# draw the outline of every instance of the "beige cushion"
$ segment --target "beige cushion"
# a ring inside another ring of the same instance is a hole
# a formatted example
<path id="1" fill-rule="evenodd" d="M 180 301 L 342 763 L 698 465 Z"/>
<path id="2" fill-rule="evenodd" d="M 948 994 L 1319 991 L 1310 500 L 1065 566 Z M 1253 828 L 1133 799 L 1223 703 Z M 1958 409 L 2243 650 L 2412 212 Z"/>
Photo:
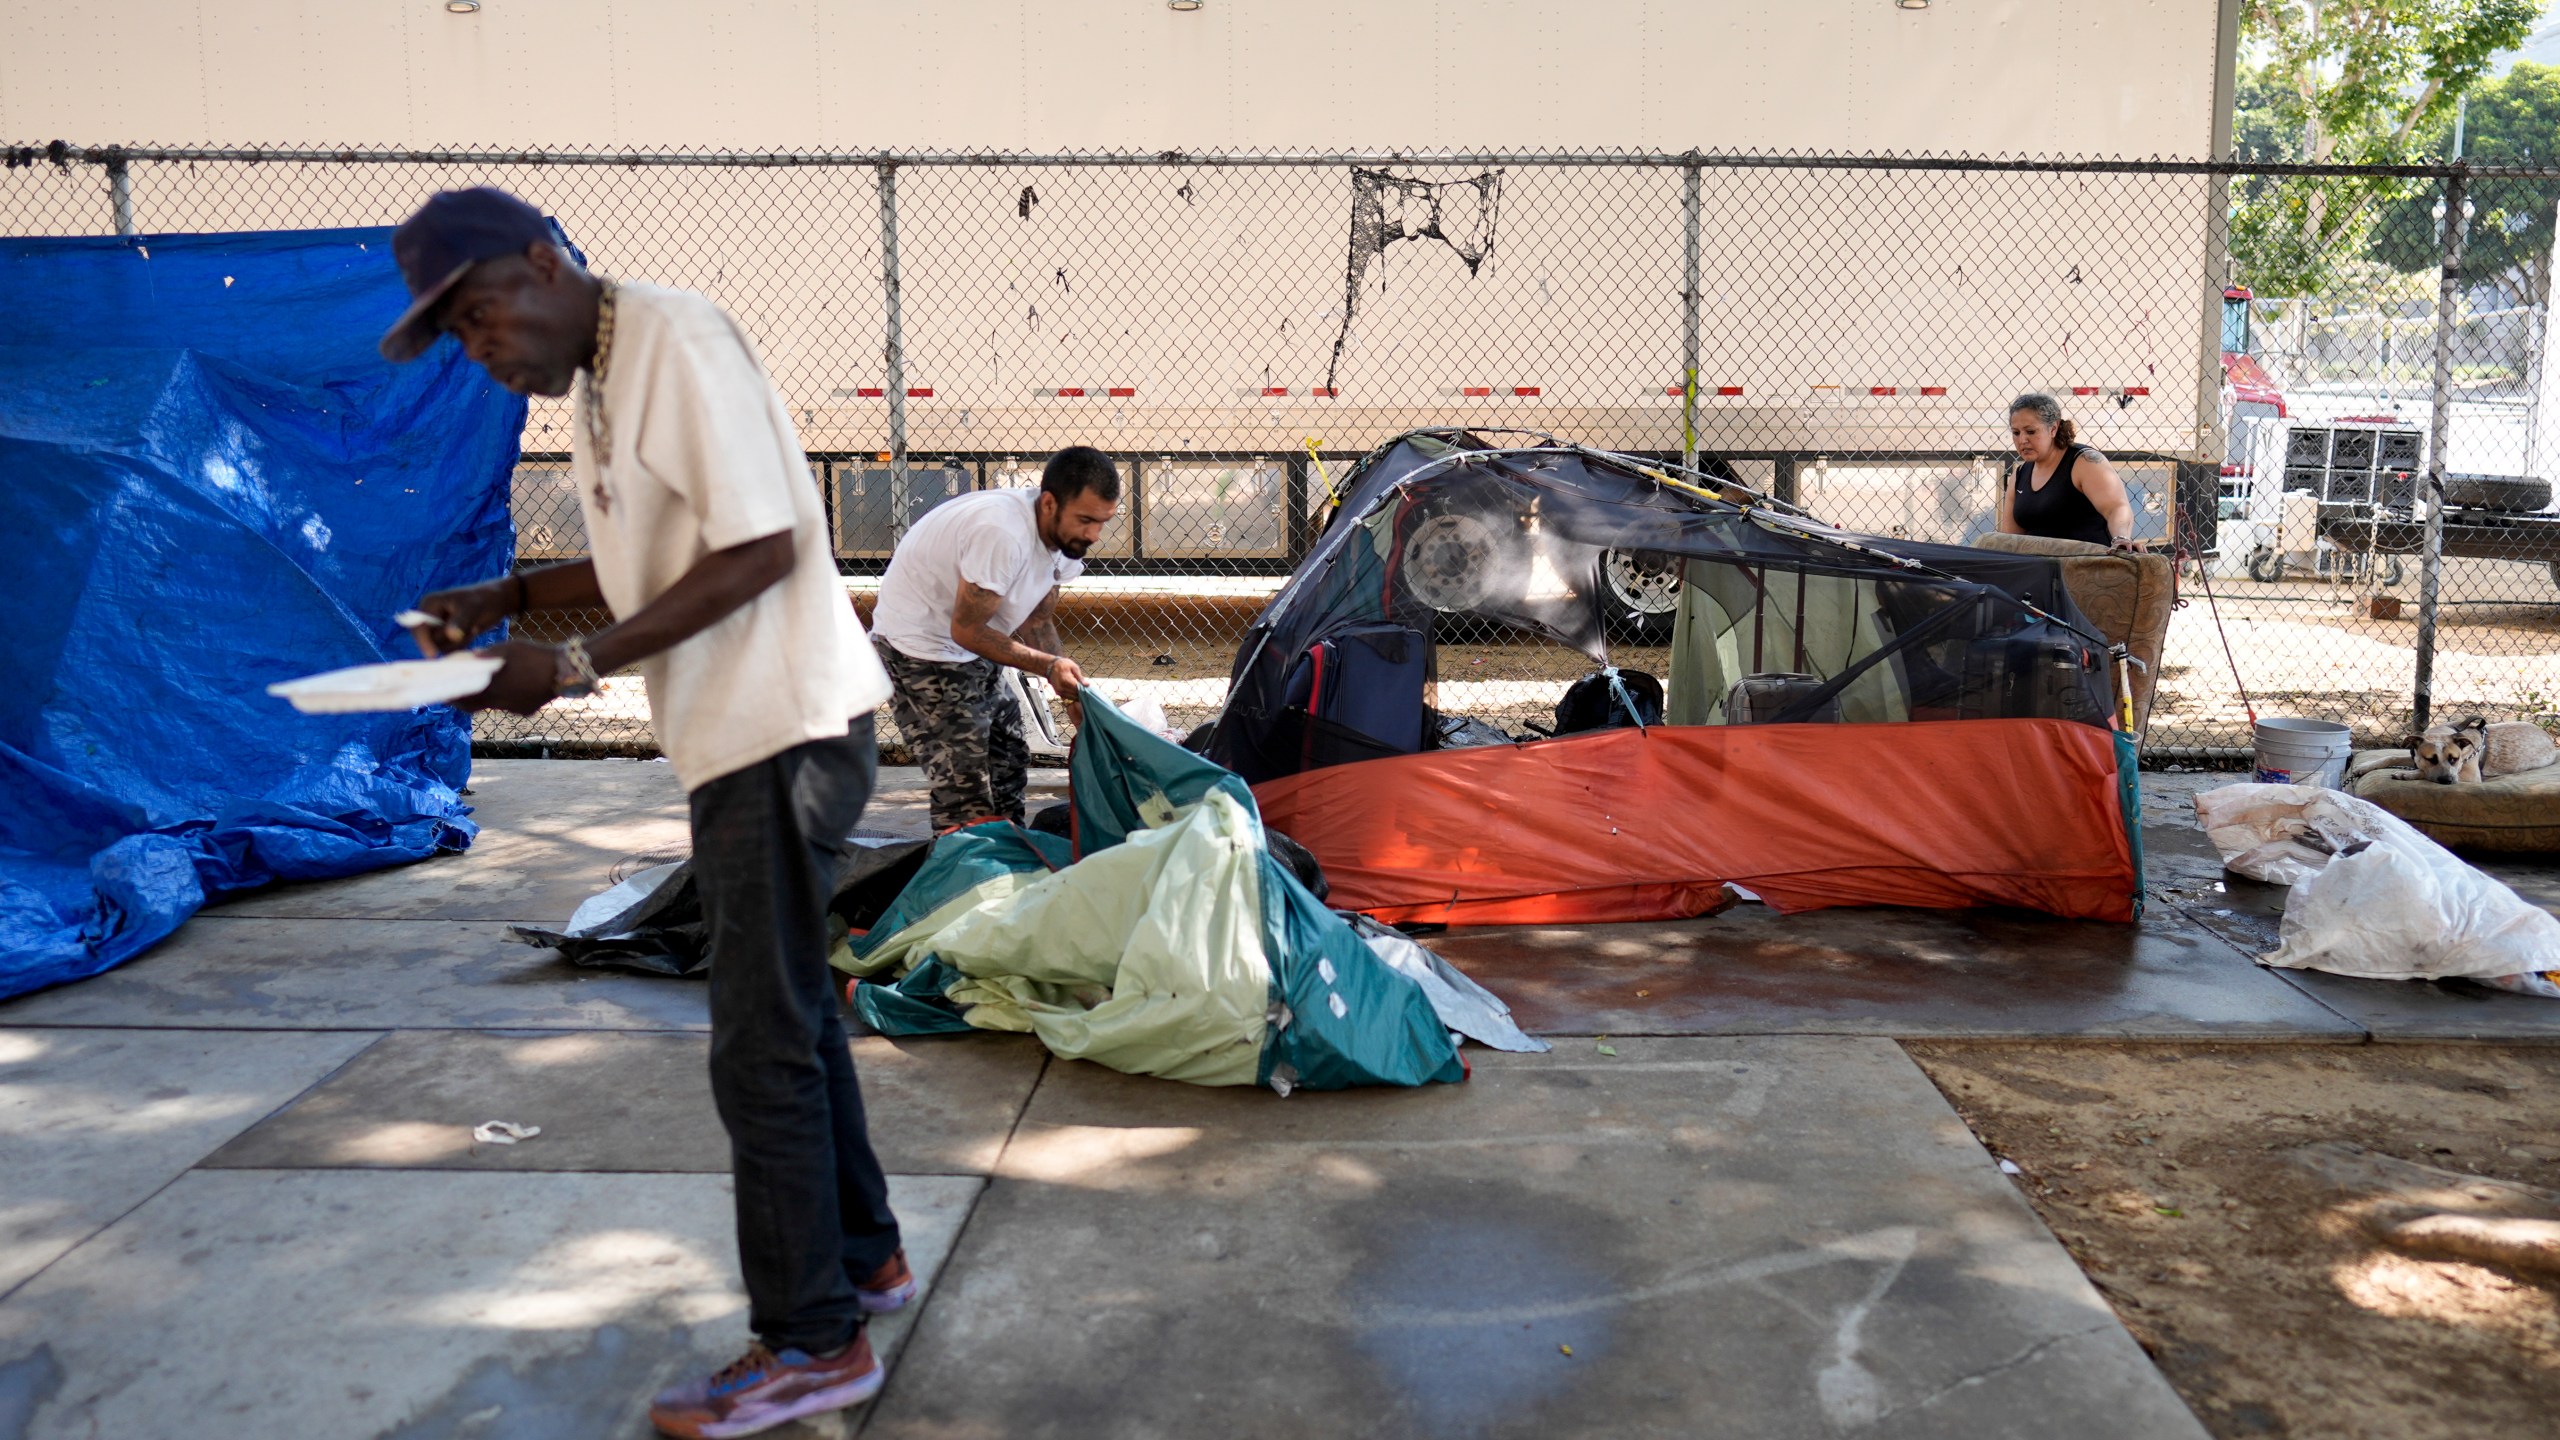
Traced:
<path id="1" fill-rule="evenodd" d="M 2511 852 L 2560 852 L 2560 764 L 2499 777 L 2476 784 L 2446 784 L 2418 781 L 2407 750 L 2359 751 L 2349 763 L 2347 791 L 2373 801 L 2445 846 Z"/>
<path id="2" fill-rule="evenodd" d="M 2137 741 L 2146 733 L 2174 594 L 2171 563 L 2167 555 L 2150 552 L 2120 553 L 2082 541 L 1995 533 L 1978 538 L 1976 547 L 2012 553 L 2060 557 L 2063 582 L 2074 604 L 2111 644 L 2124 645 L 2141 666 L 2133 670 L 2132 685 Z"/>

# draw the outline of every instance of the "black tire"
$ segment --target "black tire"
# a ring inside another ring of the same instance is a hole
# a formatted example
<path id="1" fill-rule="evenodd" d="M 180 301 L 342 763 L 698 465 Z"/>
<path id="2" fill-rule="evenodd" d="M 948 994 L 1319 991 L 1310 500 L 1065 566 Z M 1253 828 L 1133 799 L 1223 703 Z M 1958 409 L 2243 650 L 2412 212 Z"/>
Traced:
<path id="1" fill-rule="evenodd" d="M 1610 637 L 1624 644 L 1647 646 L 1667 645 L 1673 636 L 1683 567 L 1678 558 L 1646 552 L 1604 551 L 1598 562 L 1597 588 Z"/>
<path id="2" fill-rule="evenodd" d="M 2272 583 L 2282 579 L 2285 572 L 2285 562 L 2281 553 L 2263 549 L 2253 552 L 2247 564 L 2248 573 L 2253 580 L 2262 583 Z"/>
<path id="3" fill-rule="evenodd" d="M 2546 480 L 2528 477 L 2481 475 L 2446 475 L 2444 483 L 2444 503 L 2449 507 L 2512 513 L 2528 513 L 2542 510 L 2551 504 L 2552 484 Z"/>
<path id="4" fill-rule="evenodd" d="M 1403 536 L 1399 570 L 1406 592 L 1420 603 L 1446 616 L 1466 615 L 1496 594 L 1491 578 L 1505 571 L 1519 548 L 1517 517 L 1482 513 L 1457 505 L 1435 503 L 1414 520 Z"/>

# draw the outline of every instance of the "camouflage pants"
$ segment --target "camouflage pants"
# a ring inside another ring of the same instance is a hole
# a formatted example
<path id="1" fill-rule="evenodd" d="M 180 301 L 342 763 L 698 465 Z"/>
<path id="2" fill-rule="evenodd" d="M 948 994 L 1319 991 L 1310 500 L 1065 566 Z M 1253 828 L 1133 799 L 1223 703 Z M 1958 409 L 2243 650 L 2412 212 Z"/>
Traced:
<path id="1" fill-rule="evenodd" d="M 1028 755 L 1019 706 L 998 665 L 985 659 L 956 663 L 918 659 L 875 637 L 873 643 L 893 683 L 891 716 L 925 772 L 929 784 L 932 824 L 936 832 L 990 817 L 1024 822 Z"/>

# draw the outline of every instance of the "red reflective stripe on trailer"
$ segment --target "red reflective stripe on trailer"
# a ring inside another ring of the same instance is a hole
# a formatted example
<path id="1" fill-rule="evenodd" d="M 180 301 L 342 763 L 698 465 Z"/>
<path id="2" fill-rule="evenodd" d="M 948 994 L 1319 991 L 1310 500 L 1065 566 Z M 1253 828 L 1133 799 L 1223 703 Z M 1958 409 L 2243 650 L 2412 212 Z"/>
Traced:
<path id="1" fill-rule="evenodd" d="M 1542 393 L 1541 387 L 1531 386 L 1514 386 L 1511 392 L 1514 397 L 1529 398 L 1539 397 Z"/>
<path id="2" fill-rule="evenodd" d="M 1056 398 L 1082 398 L 1087 392 L 1081 387 L 1065 387 L 1056 389 L 1055 394 Z"/>
<path id="3" fill-rule="evenodd" d="M 1947 386 L 1922 386 L 1919 393 L 1924 397 L 1944 397 L 1947 393 Z"/>
<path id="4" fill-rule="evenodd" d="M 855 393 L 858 398 L 883 398 L 886 392 L 880 387 L 860 387 Z"/>
<path id="5" fill-rule="evenodd" d="M 909 387 L 906 392 L 908 398 L 933 398 L 936 392 L 930 387 Z"/>
<path id="6" fill-rule="evenodd" d="M 1735 385 L 1717 387 L 1714 393 L 1719 396 L 1732 397 L 1741 396 L 1744 392 L 1742 386 Z"/>
<path id="7" fill-rule="evenodd" d="M 2150 392 L 2149 387 L 2134 386 L 2124 388 L 2123 394 L 2130 397 L 2147 397 Z"/>
<path id="8" fill-rule="evenodd" d="M 1666 396 L 1677 398 L 1686 396 L 1686 387 L 1674 385 L 1665 388 L 1664 392 Z"/>
<path id="9" fill-rule="evenodd" d="M 1277 386 L 1269 386 L 1262 389 L 1261 394 L 1266 397 L 1286 397 L 1290 393 L 1287 387 Z"/>
<path id="10" fill-rule="evenodd" d="M 1869 396 L 1882 397 L 1889 397 L 1897 395 L 1898 391 L 1897 387 L 1889 386 L 1871 386 L 1868 390 Z"/>
<path id="11" fill-rule="evenodd" d="M 2091 386 L 2073 386 L 2070 392 L 2075 396 L 2092 396 L 2100 393 L 2099 387 Z"/>
<path id="12" fill-rule="evenodd" d="M 1492 392 L 1490 387 L 1482 386 L 1462 387 L 1460 394 L 1464 397 L 1489 397 Z"/>
<path id="13" fill-rule="evenodd" d="M 1107 397 L 1114 398 L 1125 398 L 1134 397 L 1136 392 L 1134 387 L 1111 387 L 1106 392 Z"/>
<path id="14" fill-rule="evenodd" d="M 1335 398 L 1338 392 L 1334 387 L 1316 387 L 1310 389 L 1308 393 L 1311 397 L 1324 398 Z"/>

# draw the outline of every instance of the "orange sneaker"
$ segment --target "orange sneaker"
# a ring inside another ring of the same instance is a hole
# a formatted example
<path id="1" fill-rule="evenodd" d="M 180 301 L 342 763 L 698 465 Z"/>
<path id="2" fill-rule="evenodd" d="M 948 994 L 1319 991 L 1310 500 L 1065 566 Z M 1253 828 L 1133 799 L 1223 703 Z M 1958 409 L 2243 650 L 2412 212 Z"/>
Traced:
<path id="1" fill-rule="evenodd" d="M 707 1378 L 661 1391 L 653 1400 L 649 1418 L 661 1434 L 685 1440 L 719 1440 L 756 1434 L 793 1420 L 858 1404 L 878 1394 L 886 1375 L 874 1356 L 865 1333 L 858 1332 L 852 1341 L 831 1355 L 813 1356 L 791 1348 L 777 1354 L 758 1343 L 736 1362 Z"/>
<path id="2" fill-rule="evenodd" d="M 901 1247 L 871 1275 L 856 1284 L 857 1298 L 862 1310 L 870 1314 L 888 1313 L 902 1308 L 913 1300 L 920 1289 Z"/>

